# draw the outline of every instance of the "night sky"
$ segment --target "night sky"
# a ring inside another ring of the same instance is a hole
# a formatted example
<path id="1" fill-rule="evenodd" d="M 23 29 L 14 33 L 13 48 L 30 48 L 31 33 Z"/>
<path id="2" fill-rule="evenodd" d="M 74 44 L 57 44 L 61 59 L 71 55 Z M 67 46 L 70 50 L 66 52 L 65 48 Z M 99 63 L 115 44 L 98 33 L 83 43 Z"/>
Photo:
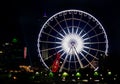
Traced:
<path id="1" fill-rule="evenodd" d="M 6 1 L 4 1 L 1 8 L 1 19 L 0 19 L 2 24 L 1 25 L 0 36 L 1 42 L 10 42 L 12 38 L 17 37 L 20 42 L 20 46 L 27 46 L 28 48 L 28 55 L 31 57 L 32 61 L 36 60 L 38 55 L 37 50 L 37 38 L 40 30 L 45 21 L 51 16 L 56 13 L 63 10 L 70 9 L 76 9 L 88 12 L 89 13 L 96 17 L 102 24 L 107 34 L 109 43 L 109 51 L 108 55 L 110 56 L 110 62 L 109 62 L 112 68 L 117 69 L 119 65 L 120 44 L 120 13 L 119 13 L 120 11 L 118 2 L 116 2 L 112 0 L 29 0 L 25 1 L 17 0 L 12 0 L 8 2 Z M 44 13 L 45 12 L 46 12 L 47 17 L 43 17 Z"/>

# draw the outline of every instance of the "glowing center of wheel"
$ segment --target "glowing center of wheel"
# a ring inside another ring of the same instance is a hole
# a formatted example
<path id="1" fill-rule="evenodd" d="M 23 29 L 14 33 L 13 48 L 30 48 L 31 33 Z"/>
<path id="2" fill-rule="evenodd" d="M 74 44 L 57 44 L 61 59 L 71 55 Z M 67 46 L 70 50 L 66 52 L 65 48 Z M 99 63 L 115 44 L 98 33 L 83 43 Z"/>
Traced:
<path id="1" fill-rule="evenodd" d="M 83 40 L 79 35 L 75 34 L 69 34 L 65 36 L 62 41 L 62 47 L 64 51 L 68 54 L 72 54 L 79 53 L 83 48 Z"/>

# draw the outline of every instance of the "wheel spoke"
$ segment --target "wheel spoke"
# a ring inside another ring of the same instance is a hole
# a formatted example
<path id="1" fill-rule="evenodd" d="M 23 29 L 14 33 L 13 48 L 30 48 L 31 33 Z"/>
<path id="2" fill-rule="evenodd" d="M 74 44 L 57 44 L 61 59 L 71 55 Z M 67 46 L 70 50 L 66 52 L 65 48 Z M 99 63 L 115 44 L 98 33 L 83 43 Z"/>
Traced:
<path id="1" fill-rule="evenodd" d="M 77 51 L 75 47 L 73 47 L 75 51 L 75 54 L 79 63 L 81 67 L 82 69 L 83 67 L 83 65 L 78 55 Z"/>
<path id="2" fill-rule="evenodd" d="M 48 60 L 50 58 L 53 57 L 54 55 L 56 55 L 56 52 L 49 56 L 45 58 L 44 61 Z M 57 52 L 61 52 L 62 49 L 60 51 Z M 63 54 L 61 56 L 63 56 Z M 65 53 L 64 54 L 65 54 Z M 61 57 L 60 58 L 61 58 Z"/>
<path id="3" fill-rule="evenodd" d="M 59 72 L 62 72 L 62 70 L 67 60 L 69 54 L 68 53 L 65 57 L 64 61 L 60 68 Z M 69 51 L 70 53 L 71 49 L 71 47 Z"/>
<path id="4" fill-rule="evenodd" d="M 46 24 L 50 27 L 61 36 L 64 37 L 64 35 L 59 32 L 54 28 L 50 25 L 48 24 Z"/>
<path id="5" fill-rule="evenodd" d="M 55 19 L 57 23 L 60 27 L 64 33 L 66 35 L 67 35 L 66 31 L 65 31 L 56 18 L 53 19 Z"/>
<path id="6" fill-rule="evenodd" d="M 59 72 L 62 72 L 62 70 L 67 60 L 67 58 L 69 54 L 67 54 L 62 65 L 61 66 Z"/>
<path id="7" fill-rule="evenodd" d="M 68 26 L 65 15 L 63 14 L 64 19 L 67 29 L 68 33 L 70 34 L 70 30 L 69 30 Z"/>
<path id="8" fill-rule="evenodd" d="M 74 32 L 74 16 L 72 12 L 72 35 Z"/>
<path id="9" fill-rule="evenodd" d="M 41 32 L 49 36 L 59 40 L 63 40 L 62 39 L 56 36 L 51 35 L 45 32 Z"/>
<path id="10" fill-rule="evenodd" d="M 70 70 L 70 66 L 71 60 L 72 55 L 70 53 L 70 57 L 68 62 L 69 62 L 68 66 L 68 70 Z"/>
<path id="11" fill-rule="evenodd" d="M 88 52 L 83 49 L 83 52 L 87 53 L 89 55 L 94 58 L 98 60 L 98 58 Z"/>
<path id="12" fill-rule="evenodd" d="M 102 31 L 101 33 L 88 37 L 82 40 L 85 40 L 83 41 L 90 39 L 98 36 L 104 33 Z"/>
<path id="13" fill-rule="evenodd" d="M 80 36 L 81 34 L 85 29 L 88 24 L 89 24 L 90 20 L 89 18 L 88 22 L 86 22 L 85 26 L 83 28 L 79 33 Z"/>
<path id="14" fill-rule="evenodd" d="M 55 53 L 45 58 L 44 61 L 45 61 L 52 57 L 57 53 L 55 51 Z"/>
<path id="15" fill-rule="evenodd" d="M 77 70 L 76 64 L 75 60 L 76 62 L 75 54 L 74 57 L 75 69 Z"/>
<path id="16" fill-rule="evenodd" d="M 99 25 L 97 25 L 91 29 L 86 33 L 81 36 L 82 38 L 93 30 Z"/>
<path id="17" fill-rule="evenodd" d="M 41 50 L 41 52 L 51 50 L 59 48 L 63 47 L 62 46 L 59 46 L 51 48 Z"/>
<path id="18" fill-rule="evenodd" d="M 86 42 L 82 44 L 91 44 L 89 45 L 94 44 L 105 44 L 107 42 Z"/>
<path id="19" fill-rule="evenodd" d="M 61 59 L 63 55 L 64 57 L 65 52 L 63 52 L 60 56 Z"/>
<path id="20" fill-rule="evenodd" d="M 39 41 L 42 43 L 46 43 L 57 44 L 61 44 L 61 42 L 57 42 L 45 41 Z"/>
<path id="21" fill-rule="evenodd" d="M 90 61 L 84 56 L 82 52 L 80 52 L 81 56 L 83 56 L 83 57 L 91 66 L 92 67 L 95 69 L 94 65 L 92 65 Z"/>
<path id="22" fill-rule="evenodd" d="M 58 51 L 57 52 L 59 53 L 65 50 L 62 49 L 62 48 Z"/>
<path id="23" fill-rule="evenodd" d="M 105 53 L 105 51 L 93 48 L 85 46 L 83 47 L 85 48 L 96 51 L 103 52 Z"/>
<path id="24" fill-rule="evenodd" d="M 82 21 L 79 21 L 76 32 L 76 34 L 78 34 L 78 30 L 81 22 Z M 80 20 L 82 19 L 82 15 L 81 14 Z"/>

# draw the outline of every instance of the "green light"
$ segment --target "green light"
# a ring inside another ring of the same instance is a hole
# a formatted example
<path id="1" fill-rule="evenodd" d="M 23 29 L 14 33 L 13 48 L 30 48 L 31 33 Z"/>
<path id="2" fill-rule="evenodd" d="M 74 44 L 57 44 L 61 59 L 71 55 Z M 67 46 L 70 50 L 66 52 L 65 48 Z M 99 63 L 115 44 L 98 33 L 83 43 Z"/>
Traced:
<path id="1" fill-rule="evenodd" d="M 36 76 L 32 76 L 32 79 L 36 78 L 34 77 Z"/>
<path id="2" fill-rule="evenodd" d="M 78 71 L 76 74 L 76 77 L 81 77 L 81 75 Z"/>
<path id="3" fill-rule="evenodd" d="M 40 72 L 42 76 L 43 73 L 44 72 Z"/>
<path id="4" fill-rule="evenodd" d="M 12 75 L 10 72 L 8 75 L 9 78 L 13 76 Z"/>
<path id="5" fill-rule="evenodd" d="M 112 74 L 111 71 L 108 71 L 108 75 L 111 75 Z"/>
<path id="6" fill-rule="evenodd" d="M 54 75 L 51 71 L 49 74 L 49 77 L 53 77 Z"/>
<path id="7" fill-rule="evenodd" d="M 13 38 L 12 42 L 15 43 L 17 43 L 19 41 L 15 38 Z"/>
<path id="8" fill-rule="evenodd" d="M 67 72 L 63 72 L 62 77 L 64 77 L 68 76 L 68 73 Z"/>
<path id="9" fill-rule="evenodd" d="M 98 76 L 99 74 L 96 70 L 94 73 L 94 76 Z"/>

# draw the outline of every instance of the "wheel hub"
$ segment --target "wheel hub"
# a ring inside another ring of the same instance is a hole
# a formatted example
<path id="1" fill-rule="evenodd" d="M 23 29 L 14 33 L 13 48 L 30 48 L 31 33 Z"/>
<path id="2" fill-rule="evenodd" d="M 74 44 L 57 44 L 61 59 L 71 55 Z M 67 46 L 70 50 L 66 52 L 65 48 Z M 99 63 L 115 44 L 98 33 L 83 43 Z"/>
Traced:
<path id="1" fill-rule="evenodd" d="M 68 54 L 74 54 L 75 51 L 75 49 L 78 54 L 81 50 L 82 52 L 83 46 L 83 40 L 79 35 L 75 34 L 69 34 L 65 36 L 62 41 L 62 47 L 64 51 Z"/>

